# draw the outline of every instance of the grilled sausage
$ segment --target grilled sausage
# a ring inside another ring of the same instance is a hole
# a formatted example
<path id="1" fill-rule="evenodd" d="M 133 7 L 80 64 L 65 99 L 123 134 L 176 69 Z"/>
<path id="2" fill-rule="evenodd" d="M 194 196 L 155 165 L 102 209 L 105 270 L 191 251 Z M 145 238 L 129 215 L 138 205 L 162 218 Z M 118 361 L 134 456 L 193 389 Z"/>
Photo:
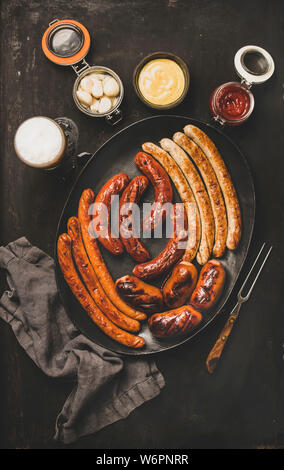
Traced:
<path id="1" fill-rule="evenodd" d="M 170 308 L 177 308 L 185 304 L 191 295 L 195 287 L 198 277 L 198 273 L 196 267 L 191 263 L 182 261 L 174 267 L 170 277 L 166 281 L 163 286 L 162 291 L 165 304 Z"/>
<path id="2" fill-rule="evenodd" d="M 205 264 L 210 257 L 212 251 L 214 240 L 214 232 L 215 230 L 214 219 L 210 202 L 207 192 L 201 179 L 195 167 L 184 151 L 174 142 L 170 139 L 165 138 L 160 141 L 161 147 L 170 154 L 179 166 L 186 178 L 193 192 L 199 211 L 201 223 L 201 238 L 197 256 L 197 260 L 199 264 Z"/>
<path id="3" fill-rule="evenodd" d="M 162 338 L 166 338 L 178 336 L 182 335 L 187 333 L 198 326 L 202 319 L 202 314 L 193 307 L 189 305 L 182 307 L 165 312 L 152 315 L 149 320 L 149 327 L 154 336 Z"/>
<path id="4" fill-rule="evenodd" d="M 121 240 L 130 256 L 137 262 L 143 262 L 150 258 L 149 252 L 139 238 L 135 234 L 133 207 L 133 203 L 137 204 L 148 185 L 148 179 L 144 176 L 137 176 L 128 185 L 121 196 L 119 209 L 120 217 L 120 223 L 119 227 Z"/>
<path id="5" fill-rule="evenodd" d="M 174 133 L 173 139 L 177 144 L 185 150 L 195 163 L 201 174 L 207 189 L 210 200 L 215 222 L 215 237 L 213 249 L 213 257 L 222 257 L 226 249 L 227 231 L 228 233 L 226 210 L 221 190 L 214 170 L 213 169 L 211 164 L 199 146 L 191 139 L 181 132 Z"/>
<path id="6" fill-rule="evenodd" d="M 185 134 L 193 140 L 198 145 L 208 158 L 215 172 L 224 196 L 226 207 L 228 222 L 228 233 L 226 242 L 228 249 L 235 250 L 240 242 L 242 228 L 240 207 L 236 191 L 226 166 L 218 150 L 210 138 L 200 129 L 195 126 L 187 125 L 184 129 Z"/>
<path id="7" fill-rule="evenodd" d="M 138 332 L 140 329 L 140 324 L 138 321 L 127 316 L 118 310 L 109 300 L 101 286 L 87 256 L 81 236 L 79 220 L 75 217 L 71 217 L 68 221 L 68 233 L 72 241 L 72 252 L 76 265 L 87 288 L 90 294 L 101 311 L 114 323 L 119 327 L 131 332 Z"/>
<path id="8" fill-rule="evenodd" d="M 224 288 L 226 274 L 224 269 L 220 261 L 216 260 L 211 260 L 205 265 L 204 265 L 200 273 L 199 279 L 190 299 L 190 304 L 194 306 L 197 310 L 204 311 L 211 310 L 218 301 L 219 300 Z"/>
<path id="9" fill-rule="evenodd" d="M 181 204 L 175 204 L 172 209 L 171 214 L 173 231 L 172 236 L 163 251 L 153 259 L 143 264 L 136 265 L 133 270 L 133 274 L 139 278 L 144 279 L 151 279 L 159 276 L 170 269 L 182 256 L 185 250 L 183 246 L 187 239 L 187 222 L 185 210 Z M 184 230 L 176 229 L 179 227 L 186 229 Z"/>
<path id="10" fill-rule="evenodd" d="M 122 300 L 117 293 L 115 287 L 113 280 L 107 268 L 95 239 L 89 232 L 89 227 L 91 230 L 91 217 L 89 213 L 90 207 L 94 201 L 94 193 L 90 188 L 83 191 L 79 204 L 78 217 L 81 229 L 82 237 L 87 254 L 99 281 L 103 289 L 110 300 L 119 310 L 128 316 L 137 320 L 142 320 L 146 319 L 146 315 L 143 313 L 133 309 Z"/>
<path id="11" fill-rule="evenodd" d="M 183 256 L 183 260 L 190 262 L 196 256 L 200 241 L 200 218 L 195 199 L 186 179 L 179 167 L 171 156 L 165 151 L 153 143 L 147 142 L 142 145 L 143 150 L 153 156 L 163 167 L 173 182 L 185 207 L 187 215 L 189 231 L 187 247 Z"/>
<path id="12" fill-rule="evenodd" d="M 124 250 L 123 245 L 119 238 L 114 235 L 111 231 L 111 223 L 110 219 L 112 196 L 120 195 L 129 183 L 129 177 L 124 173 L 120 173 L 120 174 L 113 176 L 101 189 L 97 195 L 95 202 L 96 206 L 95 207 L 94 216 L 99 221 L 96 229 L 100 235 L 98 237 L 100 242 L 108 251 L 114 255 L 121 255 Z M 103 220 L 105 216 L 104 212 L 106 207 L 107 209 L 107 219 Z M 118 219 L 116 224 L 118 226 Z"/>
<path id="13" fill-rule="evenodd" d="M 138 167 L 149 179 L 154 187 L 155 197 L 155 201 L 152 206 L 150 214 L 143 220 L 143 229 L 144 233 L 153 231 L 166 217 L 166 212 L 163 208 L 163 204 L 172 202 L 173 193 L 171 183 L 167 173 L 157 161 L 149 155 L 144 152 L 139 152 L 135 158 L 135 162 Z"/>
<path id="14" fill-rule="evenodd" d="M 163 297 L 161 292 L 158 288 L 146 283 L 134 276 L 126 275 L 116 281 L 116 288 L 121 297 L 128 303 L 135 308 L 139 309 L 139 310 L 149 314 L 149 313 L 160 312 L 163 308 Z"/>
<path id="15" fill-rule="evenodd" d="M 80 279 L 77 273 L 72 259 L 71 246 L 72 242 L 70 236 L 67 234 L 61 234 L 58 240 L 57 246 L 58 260 L 64 277 L 72 292 L 91 318 L 103 332 L 114 340 L 126 346 L 134 348 L 142 348 L 145 344 L 145 340 L 139 336 L 135 336 L 119 328 L 110 321 L 101 311 L 97 306 Z"/>

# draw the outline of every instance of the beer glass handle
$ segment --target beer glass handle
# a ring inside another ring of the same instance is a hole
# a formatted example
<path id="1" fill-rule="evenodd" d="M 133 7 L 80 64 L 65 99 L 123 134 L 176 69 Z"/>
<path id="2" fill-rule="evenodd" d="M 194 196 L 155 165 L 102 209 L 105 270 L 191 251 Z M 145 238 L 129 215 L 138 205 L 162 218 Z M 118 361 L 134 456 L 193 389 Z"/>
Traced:
<path id="1" fill-rule="evenodd" d="M 94 154 L 92 154 L 88 152 L 82 152 L 76 156 L 77 163 L 76 167 L 77 166 L 83 167 L 89 160 L 92 156 Z"/>
<path id="2" fill-rule="evenodd" d="M 92 154 L 87 152 L 81 152 L 83 153 L 73 155 L 66 163 L 61 165 L 58 170 L 59 170 L 59 175 L 64 182 L 67 182 L 71 180 L 74 180 L 74 178 L 78 174 L 76 170 L 83 167 L 88 161 L 92 156 Z"/>

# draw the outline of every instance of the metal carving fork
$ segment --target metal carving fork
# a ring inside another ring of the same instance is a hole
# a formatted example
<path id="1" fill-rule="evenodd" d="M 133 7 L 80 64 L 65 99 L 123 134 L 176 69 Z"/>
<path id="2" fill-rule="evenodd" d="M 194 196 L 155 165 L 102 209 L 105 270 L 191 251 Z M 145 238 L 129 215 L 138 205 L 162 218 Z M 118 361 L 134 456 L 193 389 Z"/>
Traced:
<path id="1" fill-rule="evenodd" d="M 220 358 L 226 343 L 236 321 L 239 315 L 240 309 L 242 304 L 248 300 L 251 294 L 257 280 L 262 270 L 273 247 L 271 246 L 268 251 L 262 263 L 257 272 L 249 290 L 247 294 L 243 296 L 244 289 L 257 262 L 265 247 L 265 242 L 261 248 L 238 294 L 238 300 L 235 306 L 231 312 L 227 321 L 214 346 L 207 357 L 206 364 L 209 373 L 213 373 L 218 361 Z"/>

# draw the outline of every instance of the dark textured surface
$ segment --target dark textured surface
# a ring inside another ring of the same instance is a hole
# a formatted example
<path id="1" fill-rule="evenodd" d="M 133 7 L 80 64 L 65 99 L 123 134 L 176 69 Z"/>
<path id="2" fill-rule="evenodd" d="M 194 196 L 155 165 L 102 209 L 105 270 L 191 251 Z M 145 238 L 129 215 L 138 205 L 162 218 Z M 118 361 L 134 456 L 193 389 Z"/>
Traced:
<path id="1" fill-rule="evenodd" d="M 137 410 L 127 419 L 77 443 L 74 448 L 163 448 L 284 446 L 284 405 L 283 361 L 284 327 L 282 299 L 283 281 L 282 257 L 283 221 L 283 71 L 283 38 L 284 7 L 281 1 L 223 1 L 197 0 L 121 1 L 115 0 L 45 1 L 12 0 L 1 4 L 1 187 L 1 244 L 26 234 L 32 243 L 52 254 L 57 221 L 71 184 L 64 184 L 51 175 L 43 174 L 26 167 L 16 159 L 13 149 L 13 136 L 18 123 L 32 115 L 41 114 L 53 117 L 64 115 L 71 117 L 78 123 L 80 131 L 79 150 L 95 151 L 114 131 L 101 120 L 88 118 L 75 108 L 70 95 L 75 77 L 73 71 L 50 64 L 42 54 L 40 43 L 43 30 L 53 18 L 71 17 L 83 22 L 92 34 L 92 47 L 87 59 L 91 63 L 106 65 L 118 72 L 125 84 L 124 117 L 123 126 L 155 113 L 138 101 L 131 84 L 133 69 L 143 56 L 156 50 L 168 50 L 181 56 L 189 66 L 191 74 L 191 87 L 186 101 L 172 113 L 208 120 L 208 96 L 215 86 L 234 77 L 233 56 L 237 49 L 245 44 L 254 43 L 268 49 L 275 59 L 276 73 L 267 84 L 252 89 L 256 99 L 255 113 L 244 127 L 225 130 L 243 150 L 249 162 L 255 182 L 257 203 L 256 227 L 248 263 L 263 240 L 273 243 L 274 251 L 249 303 L 244 306 L 219 368 L 212 377 L 205 370 L 205 359 L 225 321 L 224 315 L 192 343 L 158 357 L 157 362 L 165 376 L 167 385 L 160 396 Z M 8 326 L 1 324 L 0 333 L 0 414 L 1 447 L 23 448 L 52 447 L 54 420 L 71 388 L 68 384 L 48 379 L 36 368 L 17 344 Z"/>

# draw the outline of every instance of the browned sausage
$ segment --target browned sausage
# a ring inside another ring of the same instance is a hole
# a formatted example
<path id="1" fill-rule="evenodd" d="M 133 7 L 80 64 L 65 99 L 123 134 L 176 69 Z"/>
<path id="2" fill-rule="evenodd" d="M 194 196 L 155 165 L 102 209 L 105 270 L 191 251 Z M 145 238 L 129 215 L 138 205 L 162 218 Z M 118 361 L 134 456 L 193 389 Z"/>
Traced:
<path id="1" fill-rule="evenodd" d="M 205 264 L 209 259 L 213 248 L 215 227 L 213 214 L 210 201 L 206 190 L 202 180 L 197 170 L 192 162 L 182 148 L 178 146 L 175 142 L 168 138 L 164 138 L 160 142 L 162 148 L 169 153 L 181 169 L 191 188 L 195 198 L 200 215 L 201 227 L 201 237 L 197 255 L 197 260 L 199 264 Z"/>
<path id="2" fill-rule="evenodd" d="M 154 187 L 155 197 L 155 201 L 152 206 L 150 214 L 143 220 L 143 229 L 144 233 L 153 231 L 166 217 L 166 212 L 163 208 L 163 204 L 171 203 L 173 195 L 171 183 L 167 173 L 159 163 L 152 157 L 144 152 L 139 152 L 135 158 L 135 162 L 138 167 L 149 179 Z"/>
<path id="3" fill-rule="evenodd" d="M 100 190 L 95 200 L 96 207 L 93 215 L 97 220 L 102 222 L 101 224 L 99 221 L 95 229 L 102 234 L 98 236 L 100 243 L 110 252 L 114 255 L 121 255 L 124 250 L 123 245 L 118 237 L 116 237 L 111 231 L 111 224 L 110 217 L 112 196 L 119 195 L 124 191 L 129 182 L 128 176 L 124 173 L 120 173 L 120 174 L 113 176 Z M 105 208 L 107 208 L 107 219 L 104 220 L 105 213 L 104 215 Z M 116 225 L 118 227 L 118 219 Z"/>
<path id="4" fill-rule="evenodd" d="M 124 300 L 132 306 L 146 313 L 150 313 L 159 312 L 163 309 L 163 297 L 161 292 L 158 288 L 146 283 L 134 276 L 126 275 L 116 281 L 116 288 L 118 292 Z"/>
<path id="5" fill-rule="evenodd" d="M 134 348 L 142 348 L 145 344 L 145 340 L 139 336 L 135 336 L 119 328 L 110 321 L 99 309 L 83 284 L 78 275 L 75 268 L 72 257 L 71 248 L 72 241 L 69 235 L 64 233 L 59 237 L 57 245 L 58 260 L 64 277 L 74 295 L 98 327 L 106 334 L 114 340 L 126 346 Z"/>
<path id="6" fill-rule="evenodd" d="M 150 317 L 149 322 L 149 327 L 153 335 L 161 338 L 165 338 L 177 336 L 187 333 L 198 326 L 202 319 L 202 314 L 193 307 L 189 305 L 186 305 L 170 311 L 155 314 Z"/>
<path id="7" fill-rule="evenodd" d="M 175 204 L 171 212 L 171 216 L 173 220 L 173 228 L 174 226 L 173 234 L 163 251 L 157 256 L 148 262 L 141 264 L 135 266 L 133 270 L 134 275 L 142 279 L 151 279 L 159 276 L 170 269 L 183 255 L 186 247 L 179 245 L 186 245 L 184 243 L 187 239 L 187 222 L 186 213 L 184 209 L 181 212 L 181 204 Z M 177 226 L 186 228 L 185 229 L 177 232 L 176 228 Z M 181 216 L 183 218 L 183 222 L 181 225 Z"/>
<path id="8" fill-rule="evenodd" d="M 137 320 L 142 320 L 146 319 L 145 313 L 135 310 L 125 303 L 117 294 L 113 280 L 107 268 L 95 239 L 89 232 L 89 228 L 91 228 L 91 217 L 89 213 L 90 207 L 94 201 L 94 193 L 90 188 L 83 191 L 79 204 L 78 217 L 80 224 L 83 241 L 87 254 L 99 281 L 104 291 L 111 301 L 120 311 Z"/>
<path id="9" fill-rule="evenodd" d="M 144 176 L 138 176 L 131 181 L 124 191 L 120 199 L 120 235 L 122 242 L 130 256 L 137 262 L 143 262 L 150 258 L 149 253 L 141 241 L 135 234 L 135 229 L 133 221 L 133 205 L 138 203 L 148 185 L 148 179 Z"/>
<path id="10" fill-rule="evenodd" d="M 195 289 L 190 299 L 190 304 L 199 310 L 204 311 L 210 310 L 218 301 L 223 291 L 225 280 L 226 274 L 224 269 L 220 261 L 213 259 L 203 266 Z"/>
<path id="11" fill-rule="evenodd" d="M 198 145 L 191 139 L 181 132 L 176 132 L 172 139 L 186 151 L 195 163 L 200 172 L 206 186 L 210 200 L 215 222 L 215 237 L 213 251 L 213 256 L 218 258 L 223 256 L 226 248 L 227 232 L 228 231 L 226 210 L 220 186 L 213 168 L 207 157 Z"/>
<path id="12" fill-rule="evenodd" d="M 72 252 L 76 265 L 87 288 L 90 294 L 101 311 L 114 323 L 118 326 L 130 332 L 138 332 L 140 329 L 140 324 L 138 321 L 127 316 L 118 310 L 110 301 L 106 295 L 99 282 L 91 264 L 87 256 L 81 236 L 79 220 L 75 217 L 71 217 L 68 221 L 68 233 L 72 240 Z"/>
<path id="13" fill-rule="evenodd" d="M 240 240 L 242 228 L 241 213 L 238 199 L 236 191 L 224 161 L 218 150 L 212 141 L 202 130 L 195 126 L 191 125 L 187 125 L 184 129 L 185 134 L 193 140 L 202 150 L 210 162 L 215 172 L 221 188 L 224 198 L 226 207 L 228 222 L 227 247 L 232 250 L 236 249 Z"/>
<path id="14" fill-rule="evenodd" d="M 188 261 L 192 261 L 196 255 L 199 246 L 201 233 L 200 226 L 200 218 L 199 213 L 193 193 L 183 173 L 173 158 L 165 151 L 158 146 L 150 142 L 147 142 L 142 145 L 143 150 L 151 155 L 162 165 L 174 184 L 179 194 L 181 200 L 184 204 L 187 214 L 189 233 L 187 246 L 182 260 Z"/>
<path id="15" fill-rule="evenodd" d="M 170 277 L 166 281 L 162 289 L 163 296 L 165 304 L 170 308 L 177 308 L 185 304 L 191 295 L 195 287 L 197 281 L 198 273 L 196 267 L 191 263 L 185 261 L 181 261 L 174 267 Z"/>

